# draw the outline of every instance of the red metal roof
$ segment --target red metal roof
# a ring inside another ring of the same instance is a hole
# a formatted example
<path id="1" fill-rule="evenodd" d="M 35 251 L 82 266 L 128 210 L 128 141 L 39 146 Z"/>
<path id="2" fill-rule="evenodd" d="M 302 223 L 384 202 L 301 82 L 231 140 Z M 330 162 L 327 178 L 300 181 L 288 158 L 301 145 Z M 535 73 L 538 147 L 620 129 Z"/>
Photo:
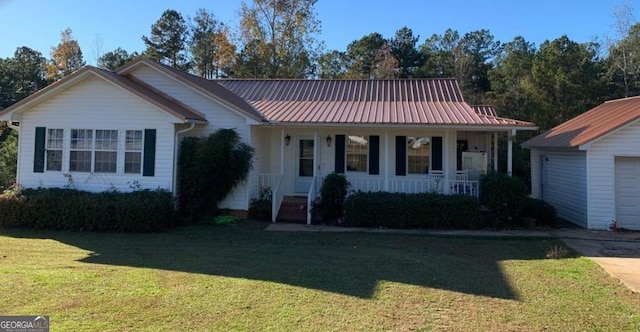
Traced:
<path id="1" fill-rule="evenodd" d="M 537 147 L 562 148 L 578 147 L 613 131 L 639 118 L 640 118 L 640 97 L 627 98 L 612 100 L 606 102 L 531 139 L 521 145 L 528 148 Z"/>
<path id="2" fill-rule="evenodd" d="M 265 80 L 238 80 L 230 79 L 217 81 L 222 85 L 250 103 L 270 121 L 293 123 L 358 124 L 404 124 L 427 125 L 462 125 L 534 127 L 532 123 L 476 113 L 464 100 L 457 81 L 453 79 L 410 79 L 388 80 L 286 80 L 279 79 Z"/>
<path id="3" fill-rule="evenodd" d="M 478 114 L 481 115 L 497 117 L 497 111 L 495 107 L 496 106 L 488 105 L 472 105 L 473 110 Z"/>

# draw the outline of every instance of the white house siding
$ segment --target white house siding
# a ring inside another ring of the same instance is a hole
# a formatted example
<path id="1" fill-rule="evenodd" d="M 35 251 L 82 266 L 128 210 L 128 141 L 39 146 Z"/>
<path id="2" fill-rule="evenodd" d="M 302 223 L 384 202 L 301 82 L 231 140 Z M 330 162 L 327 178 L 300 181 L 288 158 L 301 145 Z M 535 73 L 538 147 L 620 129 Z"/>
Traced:
<path id="1" fill-rule="evenodd" d="M 617 130 L 592 143 L 588 151 L 589 172 L 588 176 L 590 181 L 589 186 L 590 195 L 588 203 L 589 219 L 589 228 L 596 229 L 607 229 L 616 216 L 615 205 L 615 157 L 640 157 L 640 123 L 635 122 Z"/>
<path id="2" fill-rule="evenodd" d="M 153 106 L 134 95 L 99 78 L 90 78 L 60 93 L 54 97 L 30 109 L 24 111 L 21 122 L 19 174 L 18 183 L 26 188 L 47 187 L 63 187 L 67 186 L 81 190 L 96 192 L 112 189 L 123 191 L 130 191 L 135 180 L 142 189 L 160 189 L 172 190 L 174 124 L 170 123 L 167 113 Z M 118 161 L 119 174 L 99 173 L 71 172 L 71 183 L 64 175 L 68 169 L 69 159 L 70 129 L 116 129 L 120 131 L 119 141 L 124 140 L 124 130 L 157 129 L 156 145 L 155 176 L 151 177 L 139 175 L 122 174 L 123 154 L 119 152 Z M 33 173 L 35 134 L 35 127 L 40 127 L 64 129 L 64 140 L 63 167 L 61 172 L 47 171 L 40 173 Z"/>
<path id="3" fill-rule="evenodd" d="M 540 181 L 539 176 L 542 176 L 542 181 L 536 183 L 541 183 L 542 187 L 538 192 L 538 196 L 555 207 L 560 218 L 585 227 L 587 226 L 587 177 L 586 156 L 586 152 L 565 151 L 567 152 L 540 152 L 540 156 L 537 160 L 532 158 L 532 165 L 537 162 L 541 168 L 538 172 L 538 181 Z"/>
<path id="4" fill-rule="evenodd" d="M 323 128 L 319 129 L 309 128 L 296 128 L 286 127 L 283 134 L 291 136 L 291 143 L 284 147 L 284 175 L 281 188 L 285 194 L 294 194 L 296 167 L 298 162 L 296 146 L 297 140 L 301 137 L 313 138 L 315 132 L 317 136 L 317 162 L 316 175 L 322 178 L 335 170 L 335 153 L 336 135 L 358 135 L 365 136 L 376 135 L 380 137 L 379 157 L 379 175 L 372 175 L 367 172 L 348 172 L 344 174 L 353 182 L 354 186 L 365 183 L 362 179 L 370 180 L 375 179 L 380 180 L 370 188 L 371 191 L 382 190 L 385 178 L 391 181 L 397 180 L 408 181 L 424 179 L 424 175 L 416 174 L 408 174 L 404 176 L 396 176 L 395 149 L 395 136 L 438 136 L 443 137 L 443 144 L 452 143 L 448 149 L 443 148 L 443 167 L 448 167 L 453 175 L 456 165 L 456 158 L 455 131 L 444 132 L 444 130 L 424 129 L 425 130 L 392 128 L 386 130 L 388 134 L 388 158 L 385 157 L 385 129 L 377 128 Z M 280 150 L 282 142 L 281 128 L 275 127 L 266 129 L 270 133 L 260 136 L 269 139 L 270 154 L 262 152 L 258 154 L 263 158 L 268 158 L 268 161 L 263 160 L 260 165 L 260 173 L 267 173 L 276 174 L 280 173 Z M 327 146 L 326 139 L 329 135 L 332 139 L 332 146 Z"/>
<path id="5" fill-rule="evenodd" d="M 227 107 L 227 106 L 208 97 L 181 82 L 150 67 L 143 66 L 130 73 L 136 78 L 155 88 L 197 111 L 203 114 L 209 123 L 205 126 L 197 126 L 195 130 L 188 132 L 188 136 L 203 136 L 208 135 L 214 132 L 218 129 L 225 128 L 235 129 L 245 143 L 251 144 L 251 130 L 245 117 Z M 246 210 L 248 206 L 249 189 L 253 180 L 249 179 L 249 182 L 245 182 L 236 187 L 232 193 L 220 204 L 219 208 Z"/>

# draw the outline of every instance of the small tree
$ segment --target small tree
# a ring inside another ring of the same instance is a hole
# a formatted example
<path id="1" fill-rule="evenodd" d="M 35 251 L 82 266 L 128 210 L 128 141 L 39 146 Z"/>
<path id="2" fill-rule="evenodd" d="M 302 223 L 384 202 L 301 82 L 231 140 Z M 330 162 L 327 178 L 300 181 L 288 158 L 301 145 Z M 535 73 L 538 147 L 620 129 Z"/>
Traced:
<path id="1" fill-rule="evenodd" d="M 244 181 L 252 168 L 253 164 L 254 148 L 242 142 L 240 137 L 234 129 L 220 129 L 207 137 L 193 137 L 185 138 L 182 143 L 179 163 L 180 173 L 179 199 L 181 214 L 189 221 L 195 221 L 207 215 L 215 214 L 219 203 L 223 201 L 236 186 Z"/>
<path id="2" fill-rule="evenodd" d="M 324 222 L 333 224 L 334 223 L 341 224 L 340 220 L 344 215 L 344 204 L 350 184 L 344 175 L 333 172 L 325 177 L 321 189 L 320 188 L 321 200 L 318 208 Z"/>

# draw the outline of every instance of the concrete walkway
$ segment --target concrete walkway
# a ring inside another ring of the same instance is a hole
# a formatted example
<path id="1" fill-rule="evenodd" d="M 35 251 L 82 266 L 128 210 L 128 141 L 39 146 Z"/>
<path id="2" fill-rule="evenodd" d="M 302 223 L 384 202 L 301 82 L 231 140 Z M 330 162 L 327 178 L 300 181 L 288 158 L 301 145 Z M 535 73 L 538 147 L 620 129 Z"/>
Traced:
<path id="1" fill-rule="evenodd" d="M 297 224 L 273 223 L 266 227 L 266 230 L 271 231 L 304 232 L 336 232 L 359 233 L 403 234 L 424 235 L 458 236 L 479 237 L 537 237 L 546 238 L 555 237 L 550 232 L 542 231 L 511 230 L 503 231 L 489 231 L 467 230 L 416 230 L 394 229 L 370 228 L 340 227 L 335 226 L 313 225 Z"/>
<path id="2" fill-rule="evenodd" d="M 409 230 L 362 228 L 351 228 L 330 226 L 277 223 L 268 226 L 265 230 L 272 231 L 301 232 L 341 232 L 364 233 L 401 234 L 447 236 L 493 237 L 529 237 L 548 238 L 552 237 L 561 239 L 567 245 L 585 257 L 589 258 L 599 265 L 608 273 L 619 280 L 634 292 L 640 293 L 640 232 L 614 232 L 589 230 L 578 228 L 562 228 L 550 231 L 537 231 L 517 230 L 495 231 L 445 230 Z"/>

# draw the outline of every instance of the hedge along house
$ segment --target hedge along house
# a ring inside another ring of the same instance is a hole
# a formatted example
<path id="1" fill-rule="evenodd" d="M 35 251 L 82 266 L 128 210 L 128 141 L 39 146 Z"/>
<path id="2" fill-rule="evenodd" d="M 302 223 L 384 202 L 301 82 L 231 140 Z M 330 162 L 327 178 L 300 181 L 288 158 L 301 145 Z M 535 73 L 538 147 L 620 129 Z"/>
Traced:
<path id="1" fill-rule="evenodd" d="M 252 173 L 244 184 L 235 189 L 219 207 L 247 211 L 251 199 L 257 196 L 261 188 L 268 187 L 272 190 L 273 220 L 288 197 L 301 196 L 306 203 L 301 206 L 307 222 L 311 219 L 308 207 L 317 194 L 323 177 L 334 171 L 345 174 L 355 190 L 371 191 L 460 193 L 477 196 L 479 175 L 498 164 L 497 144 L 499 135 L 515 136 L 517 130 L 534 130 L 532 123 L 498 117 L 492 107 L 467 105 L 455 79 L 360 80 L 207 80 L 147 59 L 137 59 L 111 72 L 88 66 L 1 112 L 0 120 L 7 121 L 20 130 L 17 182 L 24 187 L 69 187 L 90 191 L 146 189 L 164 189 L 176 192 L 177 157 L 181 137 L 207 135 L 221 128 L 234 128 L 244 140 L 257 150 Z M 508 139 L 508 167 L 511 171 L 511 139 Z"/>
<path id="2" fill-rule="evenodd" d="M 617 227 L 634 230 L 640 230 L 640 146 L 640 97 L 634 97 L 608 101 L 522 144 L 522 146 L 531 149 L 531 169 L 532 193 L 535 198 L 543 199 L 555 207 L 559 217 L 586 228 L 593 229 L 609 229 L 613 221 L 617 222 Z"/>

